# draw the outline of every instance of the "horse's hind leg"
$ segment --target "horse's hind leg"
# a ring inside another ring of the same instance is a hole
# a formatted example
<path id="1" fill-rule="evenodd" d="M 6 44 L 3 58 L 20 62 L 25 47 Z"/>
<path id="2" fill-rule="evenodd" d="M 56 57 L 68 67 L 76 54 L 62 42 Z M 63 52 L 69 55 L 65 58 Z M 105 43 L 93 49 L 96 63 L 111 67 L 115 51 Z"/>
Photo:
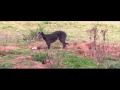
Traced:
<path id="1" fill-rule="evenodd" d="M 66 47 L 65 38 L 61 38 L 63 39 L 59 39 L 62 44 L 63 44 L 63 48 L 65 48 Z"/>
<path id="2" fill-rule="evenodd" d="M 49 50 L 50 48 L 50 43 L 46 42 L 46 43 L 48 47 Z"/>

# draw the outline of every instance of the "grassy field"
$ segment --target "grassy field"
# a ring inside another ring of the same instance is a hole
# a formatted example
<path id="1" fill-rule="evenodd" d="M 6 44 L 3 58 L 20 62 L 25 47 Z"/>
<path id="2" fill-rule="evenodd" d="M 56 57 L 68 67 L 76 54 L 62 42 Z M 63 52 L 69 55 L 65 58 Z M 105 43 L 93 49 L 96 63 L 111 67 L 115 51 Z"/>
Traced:
<path id="1" fill-rule="evenodd" d="M 45 32 L 48 33 L 58 30 L 62 30 L 66 32 L 68 36 L 68 40 L 79 41 L 77 40 L 83 41 L 81 40 L 85 41 L 88 39 L 86 31 L 87 30 L 91 29 L 93 26 L 97 25 L 97 27 L 99 30 L 104 29 L 108 29 L 108 37 L 110 42 L 118 42 L 120 41 L 119 37 L 120 39 L 120 22 L 116 21 L 112 22 L 108 21 L 109 22 L 105 21 L 107 22 L 103 21 L 105 22 L 100 21 L 96 22 L 92 21 L 91 22 L 83 21 L 82 22 L 78 21 L 40 21 L 42 22 L 35 21 L 37 22 L 33 21 L 25 21 L 27 22 L 21 21 L 11 21 L 5 22 L 1 21 L 0 24 L 0 33 L 1 35 L 0 40 L 4 40 L 3 38 L 7 36 L 8 36 L 8 42 L 12 37 L 13 41 L 15 39 L 20 39 L 22 37 L 21 33 L 28 34 L 29 30 L 33 30 L 37 28 L 38 28 L 38 24 L 39 24 L 43 27 L 44 27 Z M 76 36 L 79 39 L 75 40 Z M 17 38 L 16 36 L 17 34 Z M 11 38 L 9 38 L 10 36 Z"/>
<path id="2" fill-rule="evenodd" d="M 113 44 L 118 46 L 119 47 L 120 47 L 120 22 L 118 21 L 0 21 L 0 49 L 0 68 L 14 68 L 12 67 L 19 68 L 40 68 L 42 59 L 40 58 L 44 57 L 46 59 L 50 58 L 51 59 L 56 60 L 58 61 L 63 60 L 62 63 L 58 62 L 55 61 L 53 65 L 48 65 L 48 67 L 61 68 L 65 67 L 66 68 L 117 68 L 115 67 L 119 68 L 119 61 L 120 55 L 117 56 L 117 58 L 112 56 L 107 57 L 102 63 L 99 63 L 92 59 L 87 57 L 87 58 L 77 54 L 76 52 L 80 52 L 81 49 L 77 49 L 81 47 L 77 46 L 81 43 L 86 43 L 90 41 L 90 36 L 87 32 L 87 30 L 89 30 L 93 28 L 95 26 L 97 27 L 98 31 L 99 40 L 96 41 L 99 43 L 101 42 L 103 38 L 101 32 L 101 30 L 107 29 L 108 30 L 106 34 L 106 40 L 107 44 L 113 45 Z M 51 45 L 52 50 L 49 51 L 49 54 L 46 58 L 46 54 L 40 54 L 48 52 L 46 48 L 47 47 L 44 41 L 39 42 L 34 39 L 29 41 L 22 40 L 31 33 L 29 32 L 32 31 L 31 34 L 33 34 L 36 30 L 40 28 L 39 26 L 41 26 L 43 28 L 43 32 L 47 34 L 50 33 L 51 33 L 57 30 L 62 30 L 66 32 L 67 34 L 67 38 L 66 42 L 70 43 L 67 50 L 66 51 L 64 58 L 57 58 L 62 54 L 56 54 L 59 52 L 61 53 L 65 51 L 64 50 L 60 51 L 56 52 L 60 46 L 61 49 L 61 44 L 58 42 L 54 42 L 56 43 Z M 39 45 L 43 48 L 37 51 L 31 51 L 31 48 L 34 47 L 39 46 Z M 118 47 L 116 51 L 114 49 L 114 52 L 120 54 L 119 48 Z M 8 46 L 11 46 L 13 49 L 9 49 Z M 20 49 L 14 49 L 14 46 L 15 46 Z M 101 56 L 98 53 L 99 57 Z M 76 46 L 73 44 L 77 44 Z M 84 51 L 85 52 L 86 52 L 85 48 Z M 46 65 L 42 66 L 45 67 L 45 66 Z"/>

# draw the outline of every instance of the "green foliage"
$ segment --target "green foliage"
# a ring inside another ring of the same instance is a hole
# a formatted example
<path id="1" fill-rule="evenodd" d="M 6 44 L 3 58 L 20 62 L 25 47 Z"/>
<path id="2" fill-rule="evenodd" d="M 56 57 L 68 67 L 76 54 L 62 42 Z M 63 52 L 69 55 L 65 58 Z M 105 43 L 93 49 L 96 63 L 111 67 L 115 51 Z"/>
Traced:
<path id="1" fill-rule="evenodd" d="M 8 55 L 2 56 L 2 59 L 6 60 L 10 60 L 14 58 L 14 55 L 10 54 L 6 54 Z"/>
<path id="2" fill-rule="evenodd" d="M 31 53 L 29 49 L 24 49 L 22 52 L 23 55 L 31 55 L 32 53 L 32 51 Z"/>
<path id="3" fill-rule="evenodd" d="M 33 53 L 32 56 L 35 61 L 45 62 L 44 61 L 46 60 L 47 56 L 45 52 L 35 52 L 37 53 Z"/>
<path id="4" fill-rule="evenodd" d="M 97 68 L 97 64 L 92 60 L 87 58 L 84 58 L 73 55 L 68 55 L 65 59 L 63 63 L 64 64 L 69 66 L 67 67 L 74 68 Z"/>
<path id="5" fill-rule="evenodd" d="M 16 50 L 10 50 L 9 53 L 13 55 L 18 55 L 22 53 L 20 49 Z"/>
<path id="6" fill-rule="evenodd" d="M 5 68 L 12 68 L 10 67 L 14 66 L 14 64 L 9 62 L 0 62 L 0 69 Z"/>

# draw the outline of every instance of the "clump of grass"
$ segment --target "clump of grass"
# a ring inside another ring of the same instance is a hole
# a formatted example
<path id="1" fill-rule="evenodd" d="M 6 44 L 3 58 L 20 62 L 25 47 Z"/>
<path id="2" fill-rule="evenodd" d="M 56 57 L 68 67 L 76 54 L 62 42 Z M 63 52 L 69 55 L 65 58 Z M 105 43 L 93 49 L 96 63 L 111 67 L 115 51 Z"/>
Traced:
<path id="1" fill-rule="evenodd" d="M 111 64 L 109 67 L 109 68 L 114 69 L 120 69 L 120 62 L 119 62 L 115 64 Z"/>
<path id="2" fill-rule="evenodd" d="M 102 59 L 105 60 L 117 61 L 117 58 L 116 58 L 112 56 L 107 56 Z"/>
<path id="3" fill-rule="evenodd" d="M 6 60 L 10 60 L 14 58 L 14 55 L 10 54 L 6 54 L 8 55 L 2 56 L 2 59 Z"/>
<path id="4" fill-rule="evenodd" d="M 23 54 L 22 53 L 20 49 L 16 50 L 10 50 L 9 53 L 15 55 Z"/>
<path id="5" fill-rule="evenodd" d="M 36 65 L 32 62 L 24 62 L 24 65 L 29 66 L 33 66 Z"/>
<path id="6" fill-rule="evenodd" d="M 10 44 L 7 42 L 0 42 L 0 45 L 7 46 Z"/>
<path id="7" fill-rule="evenodd" d="M 14 66 L 14 64 L 9 62 L 0 62 L 0 69 L 6 68 L 10 68 Z"/>
<path id="8" fill-rule="evenodd" d="M 4 25 L 3 28 L 4 29 L 8 29 L 9 28 L 13 29 L 13 27 L 12 26 L 8 26 Z"/>
<path id="9" fill-rule="evenodd" d="M 31 53 L 29 49 L 23 49 L 22 52 L 23 55 L 31 55 L 32 53 L 32 51 Z"/>
<path id="10" fill-rule="evenodd" d="M 31 55 L 32 51 L 31 53 L 30 50 L 25 48 L 21 48 L 21 49 L 14 50 L 10 50 L 9 53 L 15 55 L 20 55 L 18 54 L 27 55 Z"/>
<path id="11" fill-rule="evenodd" d="M 99 67 L 102 68 L 100 67 L 108 69 L 110 68 L 114 68 L 117 63 L 119 63 L 119 61 L 110 60 L 109 58 L 109 60 L 107 59 L 105 60 L 103 60 L 102 63 L 97 63 L 99 64 L 98 67 L 99 69 Z"/>
<path id="12" fill-rule="evenodd" d="M 44 63 L 45 63 L 45 61 L 47 57 L 46 53 L 44 52 L 37 52 L 32 54 L 33 60 L 38 61 Z"/>

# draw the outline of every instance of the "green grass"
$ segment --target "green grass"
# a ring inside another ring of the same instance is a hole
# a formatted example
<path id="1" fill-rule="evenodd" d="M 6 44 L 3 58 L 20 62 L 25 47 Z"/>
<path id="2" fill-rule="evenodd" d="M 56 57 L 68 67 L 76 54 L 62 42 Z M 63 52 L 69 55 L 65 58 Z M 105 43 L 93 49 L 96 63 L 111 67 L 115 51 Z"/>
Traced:
<path id="1" fill-rule="evenodd" d="M 30 50 L 26 48 L 19 48 L 21 49 L 14 50 L 10 50 L 10 53 L 14 55 L 20 55 L 18 54 L 27 55 L 31 55 L 33 53 L 31 52 L 30 51 Z"/>
<path id="2" fill-rule="evenodd" d="M 5 42 L 0 42 L 0 45 L 6 46 L 11 45 L 9 43 Z"/>
<path id="3" fill-rule="evenodd" d="M 70 68 L 98 68 L 97 65 L 97 63 L 96 63 L 92 60 L 88 58 L 79 57 L 74 55 L 68 55 L 65 59 L 63 63 L 64 64 L 68 66 Z"/>
<path id="4" fill-rule="evenodd" d="M 103 60 L 100 64 L 99 62 L 98 68 L 112 69 L 115 68 L 120 68 L 120 61 L 118 60 L 117 59 L 117 58 L 110 56 L 106 57 L 105 56 Z"/>
<path id="5" fill-rule="evenodd" d="M 120 69 L 120 62 L 116 62 L 118 63 L 112 64 L 108 67 L 110 68 L 108 69 Z"/>
<path id="6" fill-rule="evenodd" d="M 2 56 L 2 59 L 6 60 L 10 60 L 14 58 L 14 55 L 12 54 L 8 54 L 4 56 Z"/>
<path id="7" fill-rule="evenodd" d="M 49 58 L 55 60 L 56 60 L 56 62 L 51 66 L 57 68 L 62 68 L 63 64 L 64 66 L 65 64 L 66 68 L 98 68 L 97 63 L 92 60 L 87 58 L 79 57 L 75 55 L 71 52 L 67 52 L 63 50 L 61 51 L 57 51 L 53 49 L 53 50 L 48 51 L 48 54 Z M 33 56 L 34 60 L 39 61 L 41 62 L 47 58 L 48 58 L 47 56 L 46 58 L 46 52 L 40 52 L 38 53 L 34 53 Z M 58 61 L 63 61 L 61 65 L 61 62 L 57 67 L 57 61 Z"/>
<path id="8" fill-rule="evenodd" d="M 1 22 L 0 27 L 0 31 L 7 33 L 10 35 L 20 34 L 20 32 L 24 34 L 25 36 L 29 34 L 28 33 L 32 32 L 32 35 L 30 36 L 34 36 L 32 31 L 36 32 L 34 31 L 39 28 L 39 24 L 42 27 L 44 27 L 44 30 L 42 30 L 46 33 L 50 33 L 57 30 L 62 30 L 66 32 L 69 39 L 69 40 L 74 41 L 78 41 L 78 39 L 75 38 L 79 38 L 79 42 L 80 41 L 84 41 L 89 39 L 87 38 L 89 38 L 87 32 L 86 34 L 86 30 L 88 30 L 92 28 L 93 26 L 97 25 L 97 26 L 100 32 L 101 29 L 106 29 L 110 30 L 108 32 L 108 37 L 110 42 L 120 42 L 120 22 L 102 22 L 98 21 L 94 22 L 90 21 L 92 22 L 87 22 L 81 21 L 83 22 L 77 21 L 11 21 L 7 22 L 3 21 L 5 22 Z M 3 25 L 7 27 L 3 29 L 5 30 L 2 30 Z"/>
<path id="9" fill-rule="evenodd" d="M 15 65 L 13 63 L 7 62 L 0 62 L 0 69 L 4 69 L 13 67 Z"/>
<path id="10" fill-rule="evenodd" d="M 112 61 L 116 61 L 117 59 L 117 58 L 110 56 L 106 56 L 108 57 L 104 57 L 104 61 L 107 60 Z"/>
<path id="11" fill-rule="evenodd" d="M 13 67 L 15 65 L 13 63 L 7 62 L 1 62 L 0 65 L 0 69 L 9 68 Z"/>
<path id="12" fill-rule="evenodd" d="M 45 52 L 37 52 L 32 54 L 33 60 L 41 62 L 44 62 L 46 60 L 47 56 Z"/>
<path id="13" fill-rule="evenodd" d="M 14 50 L 10 50 L 8 54 L 4 56 L 0 55 L 1 56 L 3 60 L 12 60 L 13 59 L 15 55 L 27 55 L 25 56 L 30 55 L 33 53 L 29 51 L 31 50 L 22 48 L 20 49 Z"/>
<path id="14" fill-rule="evenodd" d="M 109 60 L 105 60 L 100 64 L 98 65 L 103 67 L 102 68 L 110 69 L 115 68 L 120 68 L 119 66 L 120 62 L 118 61 Z"/>
<path id="15" fill-rule="evenodd" d="M 14 66 L 14 64 L 9 62 L 0 62 L 0 69 L 10 68 Z"/>
<path id="16" fill-rule="evenodd" d="M 22 53 L 21 49 L 17 49 L 19 50 L 10 50 L 9 53 L 13 55 L 17 55 L 22 54 Z"/>

